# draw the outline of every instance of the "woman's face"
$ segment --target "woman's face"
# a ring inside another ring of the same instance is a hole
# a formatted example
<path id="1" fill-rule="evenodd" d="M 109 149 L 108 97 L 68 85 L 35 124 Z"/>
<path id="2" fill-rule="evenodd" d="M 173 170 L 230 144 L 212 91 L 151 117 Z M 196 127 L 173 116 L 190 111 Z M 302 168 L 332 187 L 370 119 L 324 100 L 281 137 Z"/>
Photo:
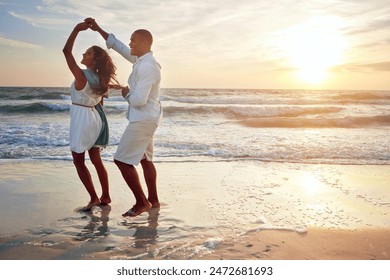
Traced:
<path id="1" fill-rule="evenodd" d="M 92 48 L 89 48 L 83 55 L 83 60 L 82 58 L 81 64 L 83 64 L 88 68 L 92 68 L 92 67 L 94 64 L 94 52 Z"/>

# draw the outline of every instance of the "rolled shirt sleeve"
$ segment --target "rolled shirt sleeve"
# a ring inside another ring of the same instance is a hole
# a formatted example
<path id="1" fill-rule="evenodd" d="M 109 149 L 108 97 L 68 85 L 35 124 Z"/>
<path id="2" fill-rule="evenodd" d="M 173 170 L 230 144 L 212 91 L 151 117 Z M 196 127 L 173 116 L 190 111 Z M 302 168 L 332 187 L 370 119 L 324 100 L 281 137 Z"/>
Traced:
<path id="1" fill-rule="evenodd" d="M 132 63 L 135 63 L 137 59 L 137 57 L 130 54 L 130 48 L 119 40 L 112 34 L 109 34 L 108 39 L 107 37 L 106 44 L 107 48 L 111 49 L 112 48 L 113 49 L 124 57 L 124 58 Z"/>

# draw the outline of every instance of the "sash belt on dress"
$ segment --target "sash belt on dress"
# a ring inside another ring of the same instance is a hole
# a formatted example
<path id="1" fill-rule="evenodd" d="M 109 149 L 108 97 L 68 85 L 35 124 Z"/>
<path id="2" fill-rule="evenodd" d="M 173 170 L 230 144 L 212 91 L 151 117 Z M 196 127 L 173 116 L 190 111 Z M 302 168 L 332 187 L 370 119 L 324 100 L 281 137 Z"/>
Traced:
<path id="1" fill-rule="evenodd" d="M 72 106 L 73 105 L 84 107 L 93 109 L 95 106 L 90 106 L 76 103 L 72 102 Z"/>

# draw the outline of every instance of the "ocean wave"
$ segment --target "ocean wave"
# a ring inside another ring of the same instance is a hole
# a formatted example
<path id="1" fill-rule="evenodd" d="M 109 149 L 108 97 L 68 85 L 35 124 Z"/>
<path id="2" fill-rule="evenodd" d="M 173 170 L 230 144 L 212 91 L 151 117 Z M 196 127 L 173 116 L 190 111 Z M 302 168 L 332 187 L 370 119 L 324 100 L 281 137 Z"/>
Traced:
<path id="1" fill-rule="evenodd" d="M 245 96 L 245 97 L 240 96 L 236 97 L 228 97 L 226 96 L 222 98 L 220 97 L 212 97 L 202 98 L 198 96 L 190 97 L 192 96 L 181 97 L 177 97 L 163 96 L 162 101 L 174 101 L 180 103 L 194 104 L 217 105 L 242 104 L 240 105 L 261 104 L 276 104 L 281 101 L 274 100 L 273 102 L 270 100 L 264 100 L 264 98 L 260 96 L 258 97 Z"/>
<path id="2" fill-rule="evenodd" d="M 63 102 L 52 102 L 46 101 L 48 102 L 41 101 L 29 103 L 7 104 L 0 105 L 0 113 L 13 114 L 35 114 L 54 113 L 58 113 L 62 112 L 69 111 L 71 106 L 71 102 L 67 100 Z M 128 107 L 127 103 L 123 102 L 123 104 L 106 102 L 104 106 L 104 111 L 108 114 L 118 115 L 119 114 L 123 114 L 127 112 L 127 107 Z"/>
<path id="3" fill-rule="evenodd" d="M 192 104 L 215 105 L 227 105 L 231 104 L 250 105 L 256 104 L 261 105 L 283 104 L 290 105 L 313 105 L 336 104 L 382 104 L 386 105 L 390 104 L 390 96 L 389 91 L 316 91 L 294 90 L 236 90 L 232 91 L 210 90 L 169 90 L 164 92 L 163 101 L 174 101 L 179 103 Z"/>
<path id="4" fill-rule="evenodd" d="M 337 95 L 333 97 L 334 99 L 346 102 L 355 101 L 366 101 L 370 100 L 375 101 L 390 101 L 390 95 L 388 94 L 377 92 L 379 93 L 369 92 L 359 92 L 355 93 L 346 93 Z"/>
<path id="5" fill-rule="evenodd" d="M 337 164 L 386 164 L 390 161 L 388 157 L 375 155 L 374 159 L 362 154 L 352 153 L 349 147 L 344 148 L 340 147 L 336 149 L 324 149 L 314 148 L 304 144 L 300 145 L 298 149 L 293 145 L 287 150 L 283 149 L 283 144 L 275 144 L 280 147 L 275 148 L 270 144 L 265 144 L 260 146 L 256 143 L 251 142 L 234 145 L 234 143 L 226 143 L 222 145 L 215 143 L 202 144 L 196 143 L 182 143 L 178 141 L 156 141 L 156 160 L 166 161 L 164 160 L 189 161 L 197 161 L 201 162 L 206 161 L 246 161 L 250 160 L 266 162 L 294 162 L 318 164 L 324 163 L 331 164 L 339 163 Z M 371 153 L 375 153 L 373 150 Z"/>
<path id="6" fill-rule="evenodd" d="M 390 115 L 378 115 L 376 116 L 369 116 L 365 117 L 359 116 L 354 117 L 332 118 L 290 118 L 286 117 L 264 118 L 259 118 L 240 120 L 235 122 L 248 127 L 259 128 L 328 128 L 359 128 L 363 127 L 384 126 L 390 126 Z"/>
<path id="7" fill-rule="evenodd" d="M 313 115 L 332 114 L 337 113 L 343 110 L 343 107 L 330 106 L 184 106 L 164 106 L 164 115 L 191 114 L 203 115 L 218 114 L 222 114 L 228 117 L 238 119 L 248 117 L 295 117 L 309 115 Z"/>
<path id="8" fill-rule="evenodd" d="M 57 112 L 68 111 L 70 108 L 70 104 L 59 104 L 44 102 L 34 102 L 32 103 L 25 104 L 7 105 L 1 105 L 0 108 L 0 113 L 16 113 L 31 114 L 40 113 Z"/>
<path id="9" fill-rule="evenodd" d="M 40 100 L 59 100 L 63 99 L 67 96 L 69 96 L 69 88 L 47 88 L 41 87 L 43 88 L 37 87 L 38 88 L 32 87 L 13 87 L 9 88 L 0 88 L 0 100 L 35 100 L 33 99 Z"/>

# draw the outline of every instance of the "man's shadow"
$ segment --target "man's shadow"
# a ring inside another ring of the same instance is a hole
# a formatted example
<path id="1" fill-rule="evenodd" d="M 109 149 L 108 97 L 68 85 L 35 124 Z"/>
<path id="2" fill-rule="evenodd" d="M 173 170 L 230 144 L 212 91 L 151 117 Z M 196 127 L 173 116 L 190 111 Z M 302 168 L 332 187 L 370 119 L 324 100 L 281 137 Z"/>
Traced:
<path id="1" fill-rule="evenodd" d="M 128 222 L 123 222 L 122 224 L 130 229 L 136 229 L 133 235 L 134 239 L 134 248 L 142 248 L 147 247 L 155 243 L 158 236 L 158 231 L 157 231 L 160 208 L 152 208 L 147 211 L 148 217 L 146 223 Z"/>
<path id="2" fill-rule="evenodd" d="M 98 206 L 102 210 L 95 212 L 89 211 L 91 212 L 85 212 L 86 215 L 90 217 L 90 221 L 88 222 L 87 226 L 85 226 L 81 232 L 76 235 L 75 239 L 82 241 L 89 239 L 94 239 L 103 236 L 109 236 L 109 226 L 108 228 L 109 215 L 111 211 L 111 205 Z"/>

